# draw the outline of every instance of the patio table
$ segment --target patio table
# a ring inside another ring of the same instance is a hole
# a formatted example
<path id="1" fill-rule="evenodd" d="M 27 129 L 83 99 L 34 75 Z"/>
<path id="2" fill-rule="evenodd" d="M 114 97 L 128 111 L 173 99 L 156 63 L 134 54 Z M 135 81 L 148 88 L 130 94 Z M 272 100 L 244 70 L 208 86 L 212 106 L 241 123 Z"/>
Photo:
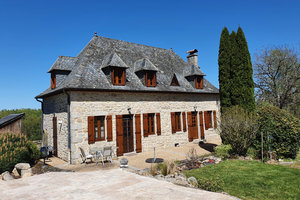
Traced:
<path id="1" fill-rule="evenodd" d="M 103 156 L 104 152 L 104 147 L 95 147 L 91 148 L 92 155 L 93 153 L 95 157 L 96 166 L 97 165 L 98 165 L 99 158 L 101 157 L 101 153 Z M 111 149 L 112 153 L 114 156 L 115 157 L 116 157 L 116 153 L 115 153 L 118 148 L 119 147 L 116 147 L 112 146 Z M 109 145 L 108 147 L 110 147 Z"/>

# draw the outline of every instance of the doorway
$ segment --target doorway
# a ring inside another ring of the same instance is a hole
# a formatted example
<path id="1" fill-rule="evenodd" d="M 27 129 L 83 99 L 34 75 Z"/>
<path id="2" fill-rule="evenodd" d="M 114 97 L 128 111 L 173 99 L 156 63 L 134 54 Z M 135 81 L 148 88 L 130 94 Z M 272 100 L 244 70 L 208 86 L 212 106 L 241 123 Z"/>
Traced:
<path id="1" fill-rule="evenodd" d="M 134 150 L 134 145 L 133 128 L 133 116 L 131 115 L 123 115 L 123 153 L 133 152 Z"/>
<path id="2" fill-rule="evenodd" d="M 197 112 L 188 112 L 188 132 L 189 142 L 193 141 L 194 139 L 198 139 L 198 127 Z"/>
<path id="3" fill-rule="evenodd" d="M 53 151 L 54 151 L 53 155 L 57 157 L 58 155 L 57 140 L 57 117 L 53 117 Z"/>

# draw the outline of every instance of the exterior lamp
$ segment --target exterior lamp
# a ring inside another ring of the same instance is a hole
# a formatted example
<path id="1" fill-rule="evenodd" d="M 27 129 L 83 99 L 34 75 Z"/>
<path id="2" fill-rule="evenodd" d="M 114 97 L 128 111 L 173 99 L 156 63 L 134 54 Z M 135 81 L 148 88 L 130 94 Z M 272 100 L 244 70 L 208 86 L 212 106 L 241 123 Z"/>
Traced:
<path id="1" fill-rule="evenodd" d="M 197 109 L 197 106 L 194 106 L 194 110 L 196 113 Z"/>
<path id="2" fill-rule="evenodd" d="M 129 108 L 127 109 L 129 114 L 131 114 L 131 107 L 127 107 Z"/>

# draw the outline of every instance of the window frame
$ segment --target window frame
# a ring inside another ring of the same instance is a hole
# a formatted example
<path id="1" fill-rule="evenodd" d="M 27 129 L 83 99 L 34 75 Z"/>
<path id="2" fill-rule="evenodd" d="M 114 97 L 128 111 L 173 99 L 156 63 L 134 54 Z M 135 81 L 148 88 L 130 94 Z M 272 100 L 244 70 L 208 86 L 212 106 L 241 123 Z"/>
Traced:
<path id="1" fill-rule="evenodd" d="M 97 141 L 105 141 L 105 134 L 106 136 L 105 131 L 105 116 L 94 116 L 94 139 L 95 143 Z M 101 137 L 101 125 L 103 125 L 103 137 Z M 95 127 L 97 124 L 97 133 L 96 131 L 96 127 Z"/>
<path id="2" fill-rule="evenodd" d="M 149 113 L 147 114 L 147 118 L 148 128 L 147 126 L 148 130 L 148 135 L 155 135 L 155 113 Z"/>
<path id="3" fill-rule="evenodd" d="M 55 89 L 56 87 L 56 75 L 53 71 L 51 74 L 51 89 Z"/>
<path id="4" fill-rule="evenodd" d="M 112 67 L 111 70 L 111 80 L 113 85 L 120 86 L 124 86 L 126 81 L 126 70 L 125 68 L 117 67 Z"/>
<path id="5" fill-rule="evenodd" d="M 198 89 L 203 89 L 203 76 L 195 76 L 195 80 L 194 78 L 195 82 L 195 88 Z"/>
<path id="6" fill-rule="evenodd" d="M 175 130 L 176 132 L 180 132 L 182 130 L 181 127 L 181 112 L 175 112 L 175 116 L 174 114 L 175 120 Z"/>
<path id="7" fill-rule="evenodd" d="M 145 86 L 150 87 L 156 87 L 157 84 L 156 79 L 156 71 L 145 71 Z"/>
<path id="8" fill-rule="evenodd" d="M 209 128 L 213 128 L 212 114 L 212 111 L 207 111 L 208 127 Z"/>

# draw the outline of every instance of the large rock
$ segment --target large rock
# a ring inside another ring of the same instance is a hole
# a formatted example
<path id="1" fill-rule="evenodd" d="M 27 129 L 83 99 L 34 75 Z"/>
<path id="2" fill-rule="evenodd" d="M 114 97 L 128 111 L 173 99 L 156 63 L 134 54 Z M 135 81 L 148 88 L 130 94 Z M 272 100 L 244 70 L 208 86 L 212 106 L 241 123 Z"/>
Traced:
<path id="1" fill-rule="evenodd" d="M 15 165 L 15 167 L 19 174 L 20 174 L 22 178 L 32 176 L 32 171 L 29 164 L 27 163 L 19 163 Z"/>
<path id="2" fill-rule="evenodd" d="M 26 170 L 21 170 L 21 178 L 23 178 L 27 177 L 32 176 L 32 169 L 31 168 Z"/>
<path id="3" fill-rule="evenodd" d="M 21 173 L 20 175 L 18 171 L 15 167 L 12 172 L 12 174 L 16 177 L 22 176 L 21 175 Z"/>
<path id="4" fill-rule="evenodd" d="M 8 171 L 5 171 L 5 172 L 1 174 L 2 178 L 2 180 L 6 181 L 13 180 L 14 180 L 13 175 L 12 177 Z"/>
<path id="5" fill-rule="evenodd" d="M 198 185 L 198 183 L 195 177 L 192 176 L 187 179 L 188 183 L 194 187 L 197 187 Z"/>
<path id="6" fill-rule="evenodd" d="M 30 169 L 30 165 L 27 163 L 19 163 L 15 165 L 15 168 L 18 170 L 25 170 Z"/>

